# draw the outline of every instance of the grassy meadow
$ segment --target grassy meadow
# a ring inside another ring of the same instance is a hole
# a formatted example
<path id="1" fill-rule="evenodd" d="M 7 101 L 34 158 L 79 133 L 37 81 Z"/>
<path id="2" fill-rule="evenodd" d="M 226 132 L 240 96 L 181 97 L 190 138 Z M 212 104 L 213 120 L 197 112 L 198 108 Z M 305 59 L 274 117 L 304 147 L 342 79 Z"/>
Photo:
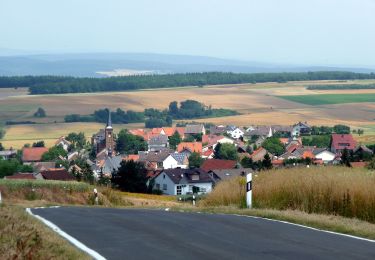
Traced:
<path id="1" fill-rule="evenodd" d="M 253 206 L 257 209 L 294 210 L 310 213 L 329 215 L 336 215 L 363 220 L 368 222 L 375 223 L 375 173 L 364 169 L 355 169 L 335 166 L 326 167 L 297 168 L 266 171 L 253 176 Z M 245 199 L 245 193 L 244 189 L 245 181 L 243 178 L 235 178 L 225 182 L 219 183 L 212 193 L 208 195 L 206 199 L 202 201 L 202 206 L 208 207 L 223 206 L 229 206 L 244 207 Z"/>

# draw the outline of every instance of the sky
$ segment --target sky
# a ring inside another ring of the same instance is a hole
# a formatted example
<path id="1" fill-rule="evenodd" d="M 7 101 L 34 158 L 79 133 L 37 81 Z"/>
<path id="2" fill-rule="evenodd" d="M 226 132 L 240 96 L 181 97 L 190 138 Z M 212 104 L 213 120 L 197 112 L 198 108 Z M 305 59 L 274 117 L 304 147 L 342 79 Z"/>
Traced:
<path id="1" fill-rule="evenodd" d="M 66 53 L 75 52 L 130 52 L 180 54 L 207 56 L 253 61 L 288 64 L 319 65 L 365 66 L 375 68 L 375 0 L 131 0 L 0 0 L 0 48 L 31 51 Z"/>

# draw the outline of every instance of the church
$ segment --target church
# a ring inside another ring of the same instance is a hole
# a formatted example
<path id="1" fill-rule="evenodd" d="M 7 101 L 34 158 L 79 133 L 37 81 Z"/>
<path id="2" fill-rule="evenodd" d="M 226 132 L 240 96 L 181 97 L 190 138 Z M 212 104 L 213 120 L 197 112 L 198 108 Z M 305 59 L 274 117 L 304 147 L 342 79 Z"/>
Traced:
<path id="1" fill-rule="evenodd" d="M 100 129 L 100 131 L 92 136 L 92 140 L 93 149 L 95 149 L 97 155 L 102 154 L 109 155 L 107 156 L 112 156 L 115 152 L 115 142 L 114 137 L 110 110 L 108 108 L 108 114 L 107 123 L 105 129 Z"/>

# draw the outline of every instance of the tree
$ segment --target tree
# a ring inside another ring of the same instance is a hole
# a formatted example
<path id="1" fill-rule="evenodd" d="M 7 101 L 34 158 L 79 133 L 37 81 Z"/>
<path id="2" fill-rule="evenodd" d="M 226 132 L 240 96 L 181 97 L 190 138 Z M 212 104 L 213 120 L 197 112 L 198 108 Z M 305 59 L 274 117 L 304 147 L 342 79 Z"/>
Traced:
<path id="1" fill-rule="evenodd" d="M 1 128 L 1 125 L 0 128 L 0 139 L 2 139 L 5 135 L 5 130 Z"/>
<path id="2" fill-rule="evenodd" d="M 146 182 L 147 184 L 146 170 L 143 163 L 131 161 L 122 161 L 120 167 L 117 172 L 118 173 L 113 174 L 112 178 L 112 182 L 115 186 L 124 191 L 130 192 L 134 192 L 147 193 L 147 187 Z"/>
<path id="3" fill-rule="evenodd" d="M 196 152 L 194 152 L 189 156 L 188 161 L 189 159 L 189 167 L 192 168 L 198 168 L 202 165 L 203 161 L 203 159 L 202 159 L 200 154 Z"/>
<path id="4" fill-rule="evenodd" d="M 282 143 L 280 142 L 279 138 L 270 137 L 272 138 L 268 138 L 263 142 L 262 147 L 266 149 L 270 153 L 278 156 L 284 153 L 284 147 Z"/>
<path id="5" fill-rule="evenodd" d="M 32 147 L 45 147 L 45 142 L 43 141 L 38 141 L 34 143 L 33 142 Z"/>
<path id="6" fill-rule="evenodd" d="M 357 133 L 359 136 L 364 134 L 364 130 L 363 129 L 359 129 L 358 128 Z"/>
<path id="7" fill-rule="evenodd" d="M 180 134 L 179 135 L 178 131 L 174 131 L 176 132 L 169 138 L 169 143 L 171 148 L 175 150 L 178 145 L 179 144 L 180 144 L 182 140 Z"/>
<path id="8" fill-rule="evenodd" d="M 240 163 L 241 163 L 241 166 L 245 168 L 250 168 L 254 170 L 257 168 L 255 163 L 253 162 L 252 158 L 247 157 L 243 157 Z"/>
<path id="9" fill-rule="evenodd" d="M 129 133 L 127 129 L 122 129 L 119 133 L 117 138 L 116 145 L 116 151 L 120 153 L 129 154 L 137 154 L 139 150 L 140 151 L 146 151 L 147 149 L 147 143 L 143 138 L 143 137 L 133 135 Z"/>
<path id="10" fill-rule="evenodd" d="M 341 163 L 346 166 L 349 167 L 351 167 L 350 160 L 350 156 L 349 151 L 345 148 L 342 153 L 341 158 Z"/>
<path id="11" fill-rule="evenodd" d="M 79 132 L 78 134 L 73 132 L 70 132 L 66 138 L 66 140 L 72 143 L 72 149 L 83 149 L 86 145 L 87 143 L 85 135 L 83 132 Z"/>
<path id="12" fill-rule="evenodd" d="M 227 143 L 223 143 L 225 144 L 217 144 L 217 146 L 215 148 L 214 154 L 214 158 L 218 159 L 227 160 L 238 160 L 238 154 L 235 145 Z"/>
<path id="13" fill-rule="evenodd" d="M 175 101 L 174 101 L 170 103 L 169 106 L 169 114 L 173 116 L 177 115 L 178 113 L 178 103 Z"/>
<path id="14" fill-rule="evenodd" d="M 55 146 L 50 148 L 47 152 L 42 155 L 42 161 L 55 161 L 61 156 L 65 158 L 67 155 L 67 153 L 61 145 L 57 146 Z"/>
<path id="15" fill-rule="evenodd" d="M 271 159 L 268 153 L 264 156 L 264 159 L 262 161 L 262 165 L 264 169 L 272 169 L 273 166 L 272 163 Z"/>
<path id="16" fill-rule="evenodd" d="M 34 112 L 34 117 L 37 117 L 42 118 L 46 117 L 46 113 L 44 109 L 40 107 L 39 107 L 35 113 Z"/>
<path id="17" fill-rule="evenodd" d="M 349 134 L 350 132 L 350 127 L 345 125 L 336 125 L 333 127 L 333 131 L 338 134 Z"/>
<path id="18" fill-rule="evenodd" d="M 16 159 L 4 160 L 0 159 L 0 178 L 4 178 L 2 177 L 13 175 L 14 173 L 21 172 L 33 172 L 33 170 L 32 166 L 28 165 L 23 165 Z"/>
<path id="19" fill-rule="evenodd" d="M 366 167 L 371 170 L 375 170 L 375 156 L 367 165 Z"/>
<path id="20" fill-rule="evenodd" d="M 330 135 L 318 135 L 320 136 L 304 137 L 302 138 L 302 142 L 304 146 L 315 146 L 319 148 L 322 148 L 329 147 L 331 138 Z"/>

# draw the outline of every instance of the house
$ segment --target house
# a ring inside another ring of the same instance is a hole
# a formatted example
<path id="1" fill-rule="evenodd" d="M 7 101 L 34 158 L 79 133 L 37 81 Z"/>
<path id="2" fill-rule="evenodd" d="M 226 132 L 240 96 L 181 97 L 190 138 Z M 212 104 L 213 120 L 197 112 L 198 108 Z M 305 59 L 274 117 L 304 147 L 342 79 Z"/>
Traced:
<path id="1" fill-rule="evenodd" d="M 163 127 L 162 130 L 163 128 L 164 135 L 167 135 L 165 136 L 170 137 L 177 131 L 175 127 Z"/>
<path id="2" fill-rule="evenodd" d="M 107 123 L 105 129 L 101 129 L 98 133 L 94 134 L 91 139 L 92 145 L 96 152 L 96 154 L 100 154 L 104 151 L 107 155 L 112 155 L 113 152 L 114 154 L 115 148 L 115 142 L 113 130 L 110 110 L 108 110 L 108 116 Z"/>
<path id="3" fill-rule="evenodd" d="M 180 168 L 184 169 L 188 167 L 189 163 L 187 154 L 179 153 L 171 153 L 163 162 L 163 168 L 166 169 L 171 169 Z"/>
<path id="4" fill-rule="evenodd" d="M 164 151 L 154 152 L 139 152 L 139 160 L 137 161 L 144 163 L 146 168 L 146 169 L 153 170 L 162 169 L 166 166 L 168 167 L 171 165 L 176 165 L 177 163 L 174 158 L 168 158 L 173 151 L 167 150 L 162 150 Z"/>
<path id="5" fill-rule="evenodd" d="M 44 147 L 24 147 L 22 151 L 22 162 L 25 164 L 29 164 L 37 162 L 40 162 L 42 159 L 43 153 L 44 155 L 47 151 L 48 153 L 48 148 Z"/>
<path id="6" fill-rule="evenodd" d="M 164 134 L 160 134 L 150 138 L 150 139 L 148 142 L 148 150 L 151 151 L 159 151 L 166 148 L 169 148 L 169 143 L 168 136 Z"/>
<path id="7" fill-rule="evenodd" d="M 243 177 L 252 172 L 253 171 L 252 169 L 244 168 L 238 168 L 236 169 L 221 169 L 211 170 L 208 172 L 214 180 L 215 182 L 216 183 L 223 180 L 227 180 L 234 177 Z"/>
<path id="8" fill-rule="evenodd" d="M 226 160 L 212 159 L 208 159 L 210 160 L 205 160 L 200 168 L 207 172 L 211 170 L 229 169 L 240 168 L 236 160 Z"/>
<path id="9" fill-rule="evenodd" d="M 124 158 L 120 155 L 117 156 L 108 156 L 101 160 L 98 160 L 96 164 L 92 166 L 92 169 L 94 173 L 94 177 L 97 178 L 101 175 L 109 176 L 109 177 L 119 169 Z"/>
<path id="10" fill-rule="evenodd" d="M 202 143 L 200 142 L 181 142 L 177 147 L 177 152 L 183 152 L 185 150 L 189 151 L 191 153 L 195 152 L 201 154 L 202 152 Z"/>
<path id="11" fill-rule="evenodd" d="M 202 194 L 211 192 L 213 185 L 213 180 L 210 175 L 205 171 L 201 169 L 167 169 L 159 173 L 154 179 L 154 189 L 161 190 L 164 194 L 169 195 L 183 195 L 196 193 L 198 194 Z"/>
<path id="12" fill-rule="evenodd" d="M 311 133 L 311 127 L 306 123 L 308 122 L 301 123 L 303 122 L 300 122 L 294 125 L 293 126 L 292 133 L 291 133 L 293 137 L 304 135 L 310 135 Z"/>
<path id="13" fill-rule="evenodd" d="M 317 148 L 313 150 L 314 155 L 317 160 L 322 160 L 324 164 L 328 164 L 333 162 L 336 156 L 336 155 L 328 150 L 329 149 L 323 148 Z"/>
<path id="14" fill-rule="evenodd" d="M 227 132 L 227 127 L 222 125 L 218 125 L 220 126 L 211 126 L 209 130 L 210 134 L 213 135 L 221 135 Z"/>
<path id="15" fill-rule="evenodd" d="M 40 173 L 45 180 L 52 180 L 69 181 L 74 181 L 75 179 L 66 169 L 62 168 L 54 168 L 47 170 Z"/>
<path id="16" fill-rule="evenodd" d="M 187 135 L 195 135 L 202 134 L 202 135 L 206 134 L 206 132 L 205 128 L 203 124 L 189 124 L 187 125 L 186 125 L 184 134 Z"/>
<path id="17" fill-rule="evenodd" d="M 249 130 L 245 132 L 243 136 L 244 141 L 251 141 L 260 137 L 268 138 L 273 136 L 273 131 L 271 127 L 269 126 L 258 126 L 256 127 L 252 127 L 247 129 Z"/>
<path id="18" fill-rule="evenodd" d="M 0 159 L 7 160 L 13 158 L 15 158 L 17 154 L 17 150 L 13 149 L 8 149 L 10 150 L 6 150 L 0 151 Z"/>
<path id="19" fill-rule="evenodd" d="M 371 160 L 372 157 L 374 153 L 373 151 L 364 145 L 360 145 L 353 150 L 353 155 L 355 159 L 360 161 L 367 160 Z"/>
<path id="20" fill-rule="evenodd" d="M 353 138 L 354 137 L 350 134 L 332 134 L 331 139 L 331 145 L 330 143 L 331 152 L 338 154 L 338 153 L 342 153 L 343 150 L 346 149 L 349 151 L 353 151 L 356 147 L 357 143 Z"/>
<path id="21" fill-rule="evenodd" d="M 62 136 L 55 142 L 55 146 L 62 146 L 65 151 L 68 151 L 68 149 L 71 145 L 72 144 L 71 142 L 66 140 L 64 136 Z"/>
<path id="22" fill-rule="evenodd" d="M 245 131 L 244 130 L 237 127 L 238 128 L 236 128 L 232 131 L 228 133 L 233 139 L 238 139 L 244 136 Z"/>
<path id="23" fill-rule="evenodd" d="M 229 138 L 222 135 L 214 135 L 210 134 L 208 135 L 203 135 L 202 137 L 203 151 L 204 152 L 210 149 L 215 149 L 215 148 L 218 143 L 222 144 L 226 143 L 233 144 L 234 142 L 233 140 Z"/>
<path id="24" fill-rule="evenodd" d="M 214 156 L 214 151 L 213 149 L 209 149 L 202 152 L 202 158 L 207 159 L 212 159 Z"/>
<path id="25" fill-rule="evenodd" d="M 55 162 L 37 162 L 33 164 L 34 171 L 38 173 L 41 173 L 39 172 L 45 171 L 51 168 L 55 168 L 56 164 Z"/>
<path id="26" fill-rule="evenodd" d="M 253 161 L 254 162 L 262 161 L 263 160 L 265 155 L 268 154 L 272 160 L 273 155 L 268 152 L 265 148 L 261 147 L 260 147 L 251 154 L 250 157 Z"/>
<path id="27" fill-rule="evenodd" d="M 275 125 L 271 126 L 274 135 L 275 133 L 279 134 L 281 136 L 288 137 L 292 137 L 293 127 L 291 126 L 284 126 L 278 125 Z"/>
<path id="28" fill-rule="evenodd" d="M 37 173 L 16 173 L 12 175 L 4 177 L 4 179 L 10 179 L 15 180 L 13 179 L 24 180 L 34 180 L 43 179 L 42 175 Z"/>

